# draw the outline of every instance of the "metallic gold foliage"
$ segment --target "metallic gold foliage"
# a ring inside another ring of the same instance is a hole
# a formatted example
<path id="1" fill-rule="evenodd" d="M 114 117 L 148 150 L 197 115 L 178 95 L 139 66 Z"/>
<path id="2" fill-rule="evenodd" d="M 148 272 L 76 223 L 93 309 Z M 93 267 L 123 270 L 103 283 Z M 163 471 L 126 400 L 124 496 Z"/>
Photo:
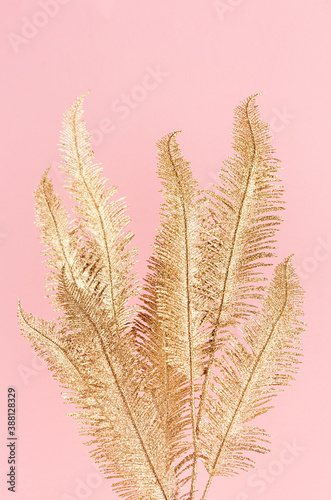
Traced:
<path id="1" fill-rule="evenodd" d="M 274 159 L 267 125 L 262 122 L 253 95 L 235 109 L 234 142 L 235 156 L 225 163 L 212 190 L 205 192 L 199 190 L 188 163 L 182 156 L 174 133 L 168 134 L 158 144 L 159 156 L 158 171 L 163 187 L 160 227 L 156 235 L 148 273 L 142 287 L 139 306 L 132 305 L 140 293 L 133 269 L 136 252 L 131 246 L 132 234 L 128 227 L 130 221 L 124 200 L 115 198 L 117 187 L 108 187 L 90 145 L 90 138 L 82 118 L 85 94 L 71 106 L 64 117 L 61 146 L 65 187 L 74 202 L 72 219 L 55 191 L 47 170 L 35 192 L 37 224 L 40 228 L 48 270 L 46 288 L 61 316 L 54 322 L 46 322 L 24 312 L 19 303 L 18 314 L 21 331 L 48 366 L 64 390 L 63 398 L 77 408 L 72 417 L 78 420 L 80 433 L 89 436 L 92 456 L 106 477 L 113 479 L 115 490 L 124 498 L 135 500 L 174 500 L 195 498 L 198 464 L 201 460 L 208 473 L 208 481 L 199 498 L 205 500 L 214 476 L 231 476 L 254 465 L 252 454 L 268 452 L 269 437 L 265 430 L 248 423 L 267 411 L 274 396 L 293 380 L 300 357 L 300 339 L 303 328 L 301 306 L 303 293 L 289 257 L 276 267 L 273 279 L 268 288 L 263 269 L 274 255 L 276 231 L 281 221 L 282 191 L 277 175 L 278 161 Z"/>
<path id="2" fill-rule="evenodd" d="M 235 156 L 226 161 L 219 175 L 219 181 L 210 193 L 210 222 L 205 230 L 206 250 L 205 266 L 202 283 L 208 303 L 205 321 L 210 331 L 210 347 L 206 372 L 204 379 L 198 416 L 197 432 L 200 436 L 200 423 L 204 413 L 206 401 L 217 368 L 214 357 L 232 329 L 239 326 L 255 315 L 257 303 L 262 297 L 264 276 L 262 272 L 263 268 L 274 255 L 275 243 L 274 236 L 281 219 L 278 213 L 282 208 L 282 190 L 277 175 L 278 161 L 274 159 L 267 125 L 261 121 L 255 102 L 256 96 L 252 96 L 235 108 L 234 145 Z"/>
<path id="3" fill-rule="evenodd" d="M 234 338 L 223 351 L 223 357 L 215 360 L 220 374 L 214 378 L 210 392 L 207 397 L 206 414 L 202 423 L 202 431 L 203 437 L 201 451 L 204 463 L 210 475 L 203 498 L 205 498 L 212 479 L 216 475 L 231 476 L 254 465 L 250 452 L 266 453 L 269 435 L 263 429 L 244 425 L 248 422 L 268 411 L 270 402 L 284 386 L 289 384 L 297 370 L 297 365 L 300 359 L 300 339 L 304 324 L 298 319 L 302 314 L 301 306 L 303 293 L 289 258 L 276 267 L 275 275 L 263 303 L 263 307 L 249 323 L 244 326 L 244 337 L 246 346 Z"/>
<path id="4" fill-rule="evenodd" d="M 101 167 L 94 162 L 94 154 L 91 148 L 89 135 L 82 119 L 83 110 L 82 105 L 85 96 L 81 96 L 70 108 L 64 117 L 63 130 L 61 135 L 62 169 L 65 175 L 65 187 L 69 192 L 76 204 L 74 210 L 77 217 L 77 224 L 84 241 L 86 249 L 92 253 L 98 262 L 99 272 L 99 279 L 104 286 L 103 298 L 113 318 L 118 335 L 124 335 L 132 315 L 132 308 L 127 305 L 128 300 L 137 295 L 137 290 L 131 270 L 134 263 L 135 249 L 127 248 L 133 235 L 126 227 L 130 221 L 126 211 L 126 206 L 123 199 L 114 200 L 114 196 L 117 190 L 116 186 L 106 187 L 106 181 L 101 174 Z"/>
<path id="5" fill-rule="evenodd" d="M 183 464 L 187 466 L 191 457 L 195 464 L 198 455 L 196 429 L 196 409 L 195 402 L 199 378 L 203 374 L 204 360 L 204 349 L 207 339 L 201 327 L 204 309 L 203 297 L 199 288 L 198 276 L 202 258 L 199 246 L 201 242 L 201 226 L 204 212 L 198 199 L 197 183 L 194 179 L 188 163 L 182 157 L 176 141 L 176 132 L 166 136 L 158 143 L 159 155 L 159 176 L 162 182 L 165 201 L 161 208 L 161 227 L 156 237 L 154 248 L 154 253 L 149 262 L 149 273 L 146 280 L 145 290 L 142 296 L 144 304 L 143 311 L 139 316 L 138 329 L 142 334 L 142 344 L 148 357 L 158 373 L 157 387 L 163 403 L 163 417 L 168 432 L 171 454 L 168 459 L 172 463 L 179 459 L 178 450 L 186 454 Z M 191 454 L 183 444 L 183 433 L 189 424 L 190 440 L 192 444 Z M 196 473 L 194 469 L 192 487 L 194 488 Z M 189 415 L 184 413 L 189 407 Z"/>
<path id="6" fill-rule="evenodd" d="M 49 274 L 47 278 L 48 283 L 46 289 L 51 291 L 56 284 L 63 265 L 67 266 L 68 271 L 71 275 L 73 280 L 78 279 L 78 276 L 74 276 L 74 263 L 79 246 L 78 245 L 79 238 L 76 229 L 70 220 L 68 214 L 63 206 L 62 201 L 58 195 L 54 192 L 53 184 L 49 176 L 49 168 L 42 178 L 40 183 L 35 192 L 36 210 L 36 220 L 40 230 L 42 240 L 45 245 L 45 249 L 44 254 L 46 258 L 46 263 L 49 270 Z"/>

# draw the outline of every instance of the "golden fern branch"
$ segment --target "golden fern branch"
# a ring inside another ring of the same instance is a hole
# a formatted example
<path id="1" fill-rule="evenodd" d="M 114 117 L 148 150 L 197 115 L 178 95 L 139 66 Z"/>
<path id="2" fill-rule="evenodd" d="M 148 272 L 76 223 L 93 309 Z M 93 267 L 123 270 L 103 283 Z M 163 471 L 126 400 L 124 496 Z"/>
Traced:
<path id="1" fill-rule="evenodd" d="M 65 311 L 65 324 L 68 331 L 55 332 L 44 323 L 24 314 L 19 307 L 19 313 L 22 331 L 27 338 L 33 341 L 34 347 L 46 360 L 65 388 L 72 392 L 64 394 L 65 399 L 73 403 L 82 410 L 72 416 L 80 419 L 83 425 L 79 431 L 94 438 L 86 444 L 95 445 L 91 453 L 106 477 L 122 479 L 113 487 L 127 498 L 173 499 L 171 475 L 164 470 L 162 457 L 167 453 L 162 427 L 159 423 L 158 414 L 153 402 L 147 393 L 134 383 L 134 364 L 122 346 L 112 342 L 109 349 L 109 317 L 101 299 L 93 292 L 80 290 L 63 272 L 58 288 L 57 301 Z"/>
<path id="2" fill-rule="evenodd" d="M 52 290 L 56 283 L 57 278 L 65 264 L 73 280 L 78 279 L 74 274 L 74 264 L 78 246 L 79 238 L 75 227 L 70 223 L 69 216 L 64 207 L 60 198 L 54 191 L 53 184 L 49 176 L 49 170 L 48 168 L 41 180 L 41 181 L 35 192 L 35 204 L 36 220 L 40 230 L 42 240 L 45 245 L 45 249 L 44 254 L 46 258 L 46 264 L 50 271 L 48 278 L 50 283 L 47 289 Z"/>
<path id="3" fill-rule="evenodd" d="M 114 319 L 117 333 L 120 337 L 127 332 L 127 326 L 132 320 L 132 307 L 128 306 L 127 302 L 137 295 L 137 289 L 134 281 L 134 277 L 130 272 L 134 264 L 133 258 L 136 253 L 135 249 L 128 247 L 133 235 L 129 230 L 125 230 L 130 220 L 126 213 L 126 205 L 123 199 L 113 199 L 117 190 L 116 186 L 106 187 L 106 179 L 102 178 L 100 165 L 94 163 L 94 155 L 90 143 L 90 137 L 83 120 L 83 102 L 86 95 L 82 95 L 69 109 L 64 117 L 63 130 L 61 136 L 61 147 L 63 164 L 61 168 L 66 176 L 65 187 L 76 203 L 75 209 L 78 219 L 78 227 L 87 247 L 97 258 L 100 270 L 99 280 L 105 285 L 104 299 Z"/>
<path id="4" fill-rule="evenodd" d="M 260 118 L 255 101 L 256 96 L 252 96 L 235 108 L 234 143 L 235 157 L 225 162 L 224 166 L 219 175 L 219 182 L 209 194 L 211 202 L 211 221 L 206 230 L 206 252 L 209 257 L 205 260 L 204 281 L 205 293 L 208 298 L 208 312 L 205 321 L 211 329 L 208 365 L 204 379 L 198 415 L 197 432 L 200 433 L 200 423 L 204 413 L 206 401 L 215 365 L 215 355 L 222 343 L 222 337 L 226 337 L 230 329 L 238 326 L 241 322 L 246 321 L 255 313 L 257 308 L 256 301 L 261 299 L 263 290 L 261 282 L 266 279 L 261 272 L 264 266 L 268 265 L 266 261 L 274 256 L 274 236 L 281 219 L 277 212 L 282 209 L 281 202 L 282 189 L 277 176 L 278 161 L 274 159 L 267 125 Z"/>
<path id="5" fill-rule="evenodd" d="M 209 396 L 207 409 L 203 424 L 203 434 L 206 438 L 202 442 L 202 453 L 205 465 L 209 473 L 209 479 L 202 499 L 205 499 L 214 475 L 232 475 L 253 466 L 253 460 L 246 454 L 252 452 L 264 453 L 270 451 L 265 447 L 269 437 L 263 429 L 244 425 L 270 409 L 269 403 L 284 387 L 289 384 L 297 370 L 297 365 L 300 359 L 300 339 L 303 329 L 301 304 L 303 293 L 289 258 L 275 268 L 275 276 L 263 304 L 264 308 L 244 329 L 244 338 L 247 343 L 248 348 L 234 341 L 234 349 L 227 349 L 226 353 L 219 365 L 220 375 L 215 381 L 212 388 L 213 396 Z M 218 440 L 213 439 L 217 432 Z"/>
<path id="6" fill-rule="evenodd" d="M 145 305 L 138 319 L 138 328 L 142 346 L 151 365 L 155 367 L 157 372 L 156 380 L 164 403 L 164 420 L 169 432 L 170 448 L 174 450 L 169 458 L 171 463 L 178 459 L 183 452 L 188 452 L 186 444 L 183 448 L 183 436 L 189 422 L 191 431 L 192 457 L 195 464 L 197 459 L 196 414 L 195 398 L 198 386 L 197 381 L 203 372 L 203 348 L 205 341 L 199 328 L 203 312 L 197 279 L 199 263 L 199 250 L 200 228 L 203 215 L 198 199 L 197 183 L 193 177 L 188 164 L 181 155 L 176 139 L 176 132 L 166 135 L 158 144 L 159 154 L 159 176 L 162 181 L 165 202 L 161 209 L 161 227 L 157 235 L 154 246 L 154 253 L 149 262 L 149 272 L 142 297 Z M 196 471 L 195 466 L 192 473 L 191 498 L 195 489 Z M 185 407 L 189 407 L 189 417 L 185 415 Z M 190 459 L 186 455 L 184 464 Z M 180 451 L 178 444 L 182 446 Z"/>

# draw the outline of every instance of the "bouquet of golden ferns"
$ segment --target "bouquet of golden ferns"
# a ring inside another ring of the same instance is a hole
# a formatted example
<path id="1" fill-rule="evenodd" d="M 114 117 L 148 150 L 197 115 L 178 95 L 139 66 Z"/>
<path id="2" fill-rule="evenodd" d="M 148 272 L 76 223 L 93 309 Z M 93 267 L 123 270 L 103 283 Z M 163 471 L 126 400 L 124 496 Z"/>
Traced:
<path id="1" fill-rule="evenodd" d="M 46 171 L 35 193 L 37 221 L 40 228 L 48 267 L 47 290 L 56 309 L 62 311 L 57 321 L 48 322 L 25 313 L 19 304 L 19 320 L 22 331 L 65 390 L 63 397 L 78 408 L 72 416 L 80 421 L 80 433 L 90 436 L 91 455 L 120 496 L 134 500 L 205 499 L 214 476 L 231 476 L 254 466 L 253 454 L 268 452 L 269 437 L 265 430 L 249 423 L 269 409 L 271 401 L 294 378 L 300 358 L 300 339 L 303 328 L 301 306 L 303 293 L 289 257 L 277 266 L 269 287 L 263 269 L 274 255 L 275 234 L 281 221 L 282 189 L 277 175 L 278 161 L 274 159 L 267 126 L 261 119 L 253 95 L 235 109 L 234 156 L 225 162 L 211 191 L 199 190 L 188 163 L 181 155 L 174 132 L 166 136 L 158 143 L 159 157 L 158 172 L 162 181 L 164 202 L 161 208 L 161 224 L 156 236 L 148 272 L 141 291 L 133 270 L 135 250 L 131 248 L 132 233 L 127 228 L 129 221 L 124 200 L 115 198 L 116 188 L 107 186 L 90 145 L 90 137 L 82 120 L 84 95 L 70 107 L 64 118 L 61 146 L 65 187 L 75 203 L 74 217 L 71 221 Z M 196 480 L 200 461 L 208 472 L 207 484 L 198 495 Z"/>

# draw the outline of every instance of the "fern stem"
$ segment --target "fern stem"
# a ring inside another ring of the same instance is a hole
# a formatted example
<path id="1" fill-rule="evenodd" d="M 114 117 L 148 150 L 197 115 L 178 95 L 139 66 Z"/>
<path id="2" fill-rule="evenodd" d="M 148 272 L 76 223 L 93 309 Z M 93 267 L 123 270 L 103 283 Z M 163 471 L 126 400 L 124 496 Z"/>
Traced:
<path id="1" fill-rule="evenodd" d="M 228 436 L 234 424 L 237 415 L 241 407 L 243 401 L 251 382 L 252 381 L 257 370 L 260 362 L 264 354 L 276 328 L 285 310 L 287 303 L 288 298 L 287 277 L 287 271 L 288 259 L 285 265 L 285 293 L 284 302 L 280 312 L 276 320 L 273 325 L 269 334 L 253 366 L 252 367 L 251 372 L 246 383 L 241 395 L 240 399 L 231 419 L 229 425 L 216 456 L 213 466 L 212 472 L 211 472 L 202 497 L 201 500 L 205 500 L 214 476 L 218 461 Z"/>

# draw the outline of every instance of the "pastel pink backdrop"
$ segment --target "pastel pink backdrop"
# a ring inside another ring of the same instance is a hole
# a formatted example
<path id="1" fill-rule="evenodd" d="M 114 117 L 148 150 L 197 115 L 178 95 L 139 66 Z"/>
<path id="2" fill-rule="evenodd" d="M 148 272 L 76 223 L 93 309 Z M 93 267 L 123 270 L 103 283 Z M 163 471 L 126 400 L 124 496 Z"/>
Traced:
<path id="1" fill-rule="evenodd" d="M 57 189 L 61 191 L 61 177 L 55 173 L 60 158 L 57 150 L 62 114 L 75 98 L 90 88 L 92 92 L 86 101 L 86 121 L 94 135 L 96 158 L 104 164 L 104 173 L 128 200 L 139 253 L 138 269 L 143 277 L 158 217 L 160 183 L 156 176 L 156 142 L 162 135 L 177 129 L 183 130 L 178 140 L 203 188 L 211 182 L 223 159 L 230 153 L 233 107 L 251 93 L 264 92 L 258 101 L 263 118 L 271 124 L 277 156 L 282 160 L 282 176 L 286 189 L 287 210 L 279 241 L 279 260 L 292 252 L 306 291 L 306 318 L 308 329 L 304 337 L 305 359 L 296 383 L 277 399 L 276 408 L 261 420 L 273 436 L 271 454 L 257 458 L 257 464 L 267 474 L 258 480 L 256 471 L 230 479 L 215 478 L 209 500 L 292 499 L 309 500 L 329 497 L 330 433 L 330 279 L 331 245 L 330 210 L 331 206 L 330 141 L 330 2 L 307 0 L 226 0 L 222 2 L 182 0 L 152 1 L 86 0 L 38 1 L 26 0 L 6 2 L 1 1 L 6 13 L 1 16 L 1 205 L 0 218 L 1 286 L 1 390 L 0 397 L 1 473 L 0 496 L 5 499 L 14 497 L 6 489 L 6 393 L 8 385 L 16 387 L 18 395 L 18 461 L 17 500 L 116 499 L 109 484 L 98 476 L 73 420 L 66 416 L 69 408 L 63 405 L 59 389 L 49 373 L 37 363 L 28 344 L 19 334 L 16 319 L 16 301 L 19 296 L 25 309 L 45 318 L 52 317 L 43 289 L 43 269 L 38 233 L 34 220 L 32 193 L 48 165 L 54 163 L 53 178 Z M 124 94 L 132 94 L 132 108 L 118 109 Z M 297 450 L 284 452 L 293 442 Z M 158 70 L 154 80 L 145 76 Z"/>

